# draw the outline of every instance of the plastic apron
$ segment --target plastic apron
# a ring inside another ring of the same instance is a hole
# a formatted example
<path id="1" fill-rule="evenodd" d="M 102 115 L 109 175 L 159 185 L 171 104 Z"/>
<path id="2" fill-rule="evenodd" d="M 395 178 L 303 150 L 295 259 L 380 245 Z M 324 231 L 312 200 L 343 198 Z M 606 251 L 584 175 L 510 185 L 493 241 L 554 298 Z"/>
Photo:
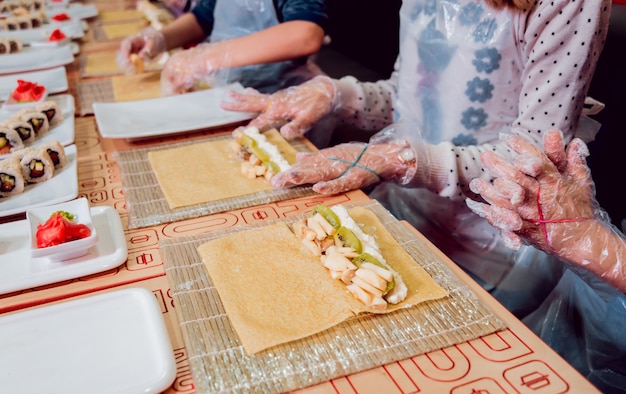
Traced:
<path id="1" fill-rule="evenodd" d="M 240 37 L 280 24 L 272 0 L 217 0 L 214 11 L 214 25 L 209 40 L 215 42 Z M 295 60 L 269 64 L 248 66 L 220 71 L 214 78 L 218 80 L 225 80 L 229 83 L 237 81 L 248 87 L 252 87 L 264 93 L 274 92 L 279 89 L 301 83 L 320 73 L 319 69 L 306 60 Z"/>
<path id="2" fill-rule="evenodd" d="M 499 232 L 485 221 L 470 211 L 462 200 L 439 196 L 424 189 L 405 188 L 390 182 L 385 182 L 371 190 L 370 197 L 377 199 L 397 217 L 408 221 L 479 282 L 510 310 L 523 320 L 551 346 L 600 387 L 626 387 L 626 337 L 619 332 L 626 322 L 626 297 L 608 285 L 585 274 L 588 280 L 583 280 L 559 260 L 527 245 L 513 252 L 502 245 Z M 482 3 L 461 0 L 439 1 L 413 1 L 403 1 L 400 13 L 400 50 L 395 113 L 398 136 L 410 140 L 422 140 L 435 144 L 448 140 L 457 145 L 472 145 L 498 142 L 498 132 L 508 131 L 517 114 L 517 98 L 511 91 L 510 81 L 520 81 L 523 64 L 515 45 L 514 22 L 509 13 L 489 11 Z M 609 339 L 613 346 L 612 364 L 607 365 L 607 354 L 590 349 L 605 349 Z M 620 320 L 620 324 L 606 324 L 608 318 Z M 507 97 L 506 105 L 496 98 Z M 608 386 L 603 386 L 607 380 L 613 380 Z M 464 128 L 457 123 L 462 118 Z M 484 117 L 485 113 L 499 116 Z M 486 95 L 487 85 L 491 91 Z"/>

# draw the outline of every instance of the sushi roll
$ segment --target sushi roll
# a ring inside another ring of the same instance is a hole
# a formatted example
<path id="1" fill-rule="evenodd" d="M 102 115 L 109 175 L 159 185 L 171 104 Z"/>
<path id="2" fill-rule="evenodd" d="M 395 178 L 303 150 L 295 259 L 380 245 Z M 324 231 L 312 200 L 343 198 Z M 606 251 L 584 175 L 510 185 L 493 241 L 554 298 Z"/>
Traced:
<path id="1" fill-rule="evenodd" d="M 55 170 L 64 167 L 66 163 L 66 156 L 64 148 L 58 141 L 51 141 L 41 145 L 38 149 L 43 150 L 47 152 L 55 168 Z"/>
<path id="2" fill-rule="evenodd" d="M 10 54 L 10 47 L 9 42 L 8 40 L 4 38 L 0 38 L 0 55 Z"/>
<path id="3" fill-rule="evenodd" d="M 32 2 L 29 0 L 20 0 L 20 8 L 26 10 L 26 11 L 30 11 L 32 8 Z"/>
<path id="4" fill-rule="evenodd" d="M 10 17 L 5 19 L 6 25 L 6 30 L 9 31 L 14 31 L 19 30 L 19 25 L 18 21 L 16 17 Z"/>
<path id="5" fill-rule="evenodd" d="M 32 127 L 36 137 L 43 135 L 49 131 L 49 124 L 48 119 L 46 115 L 38 111 L 33 108 L 27 108 L 19 111 L 16 115 L 19 119 L 28 122 Z"/>
<path id="6" fill-rule="evenodd" d="M 29 16 L 31 23 L 31 27 L 34 28 L 38 28 L 42 27 L 43 23 L 43 18 L 35 13 L 30 13 Z"/>
<path id="7" fill-rule="evenodd" d="M 32 9 L 35 11 L 43 11 L 45 7 L 45 1 L 43 0 L 33 0 L 32 3 Z"/>
<path id="8" fill-rule="evenodd" d="M 27 149 L 23 155 L 20 161 L 23 176 L 27 183 L 39 183 L 44 182 L 49 179 L 54 175 L 54 165 L 49 155 L 46 150 L 38 149 Z"/>
<path id="9" fill-rule="evenodd" d="M 0 162 L 0 197 L 8 197 L 22 193 L 24 191 L 25 181 L 22 173 L 19 159 L 12 156 L 1 161 Z"/>
<path id="10" fill-rule="evenodd" d="M 8 3 L 9 10 L 12 14 L 13 13 L 21 7 L 21 1 L 19 0 L 10 0 Z"/>
<path id="11" fill-rule="evenodd" d="M 21 52 L 23 48 L 23 44 L 21 40 L 17 38 L 13 37 L 6 37 L 6 40 L 8 44 L 9 54 L 17 53 Z"/>
<path id="12" fill-rule="evenodd" d="M 49 100 L 41 103 L 36 106 L 36 110 L 46 115 L 50 127 L 54 126 L 63 121 L 63 115 L 61 110 L 58 104 L 54 101 Z"/>
<path id="13" fill-rule="evenodd" d="M 32 25 L 31 20 L 29 15 L 21 15 L 16 17 L 15 16 L 18 27 L 18 30 L 26 30 L 32 28 Z"/>
<path id="14" fill-rule="evenodd" d="M 3 122 L 0 126 L 2 126 L 15 130 L 18 134 L 25 145 L 30 143 L 34 141 L 36 136 L 31 124 L 18 118 L 10 118 Z"/>
<path id="15" fill-rule="evenodd" d="M 18 133 L 14 130 L 10 128 L 4 126 L 0 126 L 0 155 L 5 155 L 17 150 L 23 149 L 24 145 Z"/>

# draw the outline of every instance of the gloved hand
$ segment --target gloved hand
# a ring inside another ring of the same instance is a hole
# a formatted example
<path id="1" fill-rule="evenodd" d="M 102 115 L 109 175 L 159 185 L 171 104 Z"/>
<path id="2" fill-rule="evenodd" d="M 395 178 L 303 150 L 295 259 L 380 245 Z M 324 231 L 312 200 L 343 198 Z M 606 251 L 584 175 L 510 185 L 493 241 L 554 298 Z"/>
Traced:
<path id="1" fill-rule="evenodd" d="M 288 170 L 275 175 L 271 180 L 272 186 L 276 188 L 281 188 L 306 184 L 313 184 L 313 190 L 321 194 L 335 194 L 366 187 L 377 183 L 383 180 L 402 180 L 413 168 L 400 158 L 400 151 L 411 149 L 409 145 L 400 141 L 375 144 L 353 143 L 341 144 L 312 153 L 298 153 L 297 158 L 297 163 Z"/>
<path id="2" fill-rule="evenodd" d="M 287 139 L 291 139 L 301 136 L 311 129 L 313 125 L 332 111 L 335 104 L 335 85 L 329 77 L 317 76 L 299 85 L 280 90 L 272 94 L 261 94 L 249 88 L 246 94 L 234 92 L 229 92 L 229 97 L 232 101 L 223 101 L 221 107 L 225 110 L 258 113 L 260 114 L 248 124 L 263 130 L 274 127 L 278 128 L 282 136 Z"/>
<path id="3" fill-rule="evenodd" d="M 502 135 L 501 140 L 520 155 L 511 164 L 493 152 L 486 152 L 480 157 L 491 175 L 497 177 L 493 185 L 483 179 L 478 178 L 471 180 L 470 187 L 473 192 L 480 194 L 490 205 L 478 203 L 468 199 L 467 204 L 475 212 L 500 229 L 511 247 L 518 249 L 524 241 L 546 251 L 561 255 L 566 251 L 572 241 L 580 238 L 589 226 L 589 221 L 596 218 L 595 210 L 598 205 L 593 196 L 593 185 L 585 159 L 588 154 L 588 149 L 582 140 L 574 139 L 565 152 L 562 133 L 553 129 L 544 136 L 545 155 L 540 149 L 520 136 Z"/>
<path id="4" fill-rule="evenodd" d="M 134 69 L 133 65 L 130 59 L 130 55 L 135 53 L 145 60 L 149 60 L 153 59 L 167 50 L 165 38 L 162 32 L 151 27 L 147 27 L 137 34 L 127 37 L 121 42 L 119 50 L 116 57 L 116 62 L 119 68 L 123 70 L 128 74 L 132 73 Z"/>
<path id="5" fill-rule="evenodd" d="M 226 63 L 230 55 L 227 43 L 203 43 L 193 47 L 173 54 L 166 63 L 161 74 L 161 88 L 162 94 L 166 95 L 179 94 L 188 91 L 201 81 L 207 80 Z"/>
<path id="6" fill-rule="evenodd" d="M 544 139 L 545 154 L 538 148 L 519 136 L 500 136 L 506 145 L 520 154 L 511 164 L 492 152 L 484 152 L 481 159 L 491 174 L 498 177 L 493 185 L 479 178 L 471 181 L 470 188 L 481 195 L 490 204 L 483 204 L 467 199 L 467 204 L 475 213 L 487 219 L 491 224 L 500 229 L 509 247 L 517 249 L 525 242 L 596 274 L 622 291 L 626 293 L 626 242 L 623 235 L 611 224 L 607 215 L 600 207 L 594 196 L 594 184 L 584 158 L 590 153 L 581 139 L 572 140 L 565 151 L 562 133 L 556 130 L 546 132 Z"/>

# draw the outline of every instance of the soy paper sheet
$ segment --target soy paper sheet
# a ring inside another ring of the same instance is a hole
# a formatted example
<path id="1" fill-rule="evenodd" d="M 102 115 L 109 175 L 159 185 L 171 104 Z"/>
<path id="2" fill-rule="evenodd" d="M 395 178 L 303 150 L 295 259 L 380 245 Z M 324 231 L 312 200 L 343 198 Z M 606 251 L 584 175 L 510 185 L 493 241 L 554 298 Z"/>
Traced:
<path id="1" fill-rule="evenodd" d="M 238 233 L 207 242 L 199 247 L 199 251 L 247 354 L 253 354 L 276 345 L 313 335 L 363 313 L 390 313 L 399 309 L 410 308 L 420 303 L 445 297 L 447 293 L 395 240 L 371 211 L 358 207 L 350 209 L 350 216 L 375 240 L 388 264 L 396 271 L 408 290 L 407 295 L 399 304 L 388 304 L 385 310 L 370 309 L 347 291 L 342 281 L 331 278 L 319 259 L 307 250 L 286 223 L 282 222 Z"/>

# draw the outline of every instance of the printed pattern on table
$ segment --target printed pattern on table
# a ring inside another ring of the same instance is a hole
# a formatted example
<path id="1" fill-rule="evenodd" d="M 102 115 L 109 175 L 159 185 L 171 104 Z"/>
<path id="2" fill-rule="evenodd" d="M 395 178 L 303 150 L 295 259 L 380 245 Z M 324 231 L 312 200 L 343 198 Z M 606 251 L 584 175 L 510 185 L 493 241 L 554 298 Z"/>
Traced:
<path id="1" fill-rule="evenodd" d="M 560 372 L 558 368 L 545 361 L 511 329 L 505 329 L 473 340 L 389 364 L 360 373 L 347 376 L 297 391 L 298 394 L 346 394 L 403 393 L 498 394 L 514 393 L 527 394 L 556 394 L 577 391 Z"/>

